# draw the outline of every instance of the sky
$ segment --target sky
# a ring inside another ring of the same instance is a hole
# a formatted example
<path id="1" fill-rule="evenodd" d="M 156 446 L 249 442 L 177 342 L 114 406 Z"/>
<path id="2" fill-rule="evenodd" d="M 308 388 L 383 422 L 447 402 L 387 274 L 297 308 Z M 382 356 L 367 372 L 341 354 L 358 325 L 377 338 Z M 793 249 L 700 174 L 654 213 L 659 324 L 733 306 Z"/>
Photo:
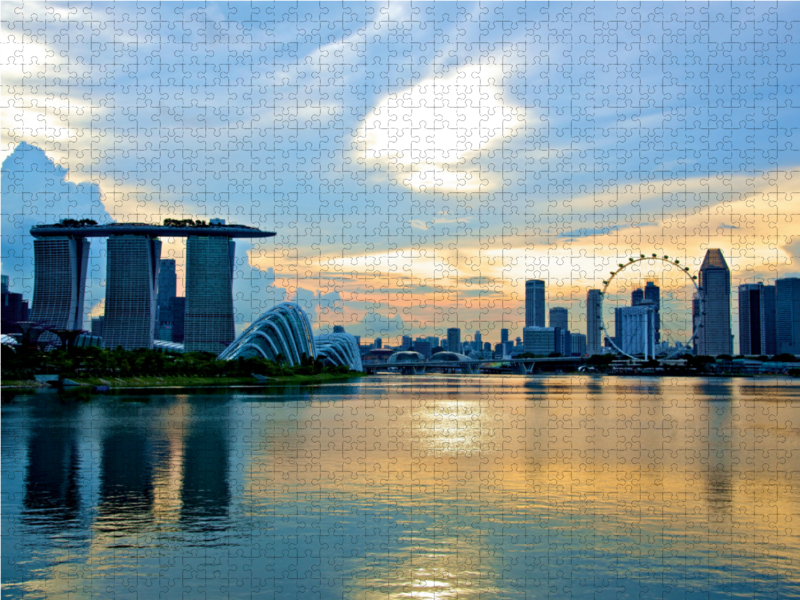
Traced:
<path id="1" fill-rule="evenodd" d="M 298 301 L 321 333 L 338 324 L 362 338 L 445 335 L 447 327 L 461 327 L 463 340 L 480 330 L 485 341 L 499 342 L 501 327 L 520 337 L 524 318 L 524 280 L 545 279 L 549 306 L 567 306 L 572 330 L 585 332 L 585 298 L 622 260 L 641 254 L 670 255 L 697 271 L 707 248 L 721 248 L 732 272 L 732 286 L 800 274 L 800 106 L 799 5 L 790 3 L 280 3 L 2 3 L 2 273 L 11 276 L 11 289 L 32 296 L 33 266 L 30 226 L 67 217 L 159 223 L 166 218 L 220 218 L 277 233 L 263 242 L 238 241 L 234 298 L 238 331 L 279 301 Z M 105 277 L 104 243 L 93 240 L 85 315 L 102 315 Z M 664 289 L 675 315 L 689 316 L 692 281 L 666 277 Z M 176 258 L 180 277 L 184 268 L 184 240 L 164 239 L 162 258 Z M 631 289 L 622 287 L 608 293 L 626 299 Z M 644 276 L 662 277 L 658 264 Z"/>

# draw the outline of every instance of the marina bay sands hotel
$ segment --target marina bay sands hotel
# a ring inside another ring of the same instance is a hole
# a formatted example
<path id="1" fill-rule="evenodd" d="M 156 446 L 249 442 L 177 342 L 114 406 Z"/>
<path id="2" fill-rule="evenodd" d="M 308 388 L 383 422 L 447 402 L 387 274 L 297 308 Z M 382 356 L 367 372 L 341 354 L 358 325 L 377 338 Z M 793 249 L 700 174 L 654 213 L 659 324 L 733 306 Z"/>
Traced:
<path id="1" fill-rule="evenodd" d="M 218 354 L 235 339 L 232 288 L 235 254 L 235 238 L 270 238 L 276 234 L 241 225 L 227 225 L 221 219 L 212 219 L 210 224 L 190 221 L 165 221 L 164 225 L 132 223 L 98 224 L 93 222 L 65 221 L 57 224 L 33 226 L 35 269 L 34 292 L 30 318 L 58 329 L 83 330 L 84 295 L 91 237 L 107 237 L 107 272 L 103 342 L 106 348 L 152 348 L 155 335 L 161 242 L 158 237 L 186 237 L 186 296 L 184 351 L 207 351 Z"/>

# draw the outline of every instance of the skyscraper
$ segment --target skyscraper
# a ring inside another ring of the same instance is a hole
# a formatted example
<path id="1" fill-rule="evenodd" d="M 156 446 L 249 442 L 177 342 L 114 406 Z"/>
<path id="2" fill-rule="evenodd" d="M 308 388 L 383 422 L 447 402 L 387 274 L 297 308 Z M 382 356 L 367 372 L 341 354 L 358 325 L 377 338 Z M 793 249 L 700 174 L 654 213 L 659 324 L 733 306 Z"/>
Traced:
<path id="1" fill-rule="evenodd" d="M 602 297 L 601 290 L 595 289 L 589 289 L 587 297 L 587 332 L 586 353 L 591 356 L 601 354 L 602 350 L 601 341 L 602 332 L 601 328 L 602 308 Z"/>
<path id="2" fill-rule="evenodd" d="M 501 329 L 501 344 L 504 344 L 509 341 L 509 330 L 504 328 L 505 329 Z"/>
<path id="3" fill-rule="evenodd" d="M 697 351 L 699 355 L 717 356 L 725 354 L 732 354 L 730 286 L 730 272 L 720 249 L 708 249 L 699 272 L 699 286 L 703 301 L 702 325 L 698 334 Z"/>
<path id="4" fill-rule="evenodd" d="M 568 320 L 569 321 L 568 309 L 561 307 L 554 307 L 549 310 L 549 327 L 557 327 L 563 330 L 569 330 Z"/>
<path id="5" fill-rule="evenodd" d="M 44 321 L 54 328 L 75 330 L 83 328 L 84 293 L 90 243 L 87 239 L 75 237 L 50 237 L 39 239 L 34 236 L 34 254 L 35 262 L 34 291 L 30 315 L 31 321 Z M 40 339 L 44 341 L 56 337 L 46 332 Z"/>
<path id="6" fill-rule="evenodd" d="M 777 353 L 785 353 L 800 355 L 800 278 L 787 278 L 776 280 L 776 321 Z"/>
<path id="7" fill-rule="evenodd" d="M 615 342 L 619 349 L 631 356 L 640 355 L 650 358 L 655 356 L 655 305 L 649 301 L 643 300 L 639 305 L 615 309 L 619 334 L 616 337 Z"/>
<path id="8" fill-rule="evenodd" d="M 571 351 L 572 356 L 582 356 L 586 355 L 586 337 L 584 334 L 576 333 L 571 333 Z"/>
<path id="9" fill-rule="evenodd" d="M 525 284 L 525 327 L 529 327 L 533 326 L 540 327 L 545 327 L 545 282 L 541 280 L 527 280 Z"/>
<path id="10" fill-rule="evenodd" d="M 640 288 L 633 290 L 631 297 L 631 306 L 636 306 L 642 303 L 644 299 L 644 291 Z"/>
<path id="11" fill-rule="evenodd" d="M 0 294 L 1 302 L 2 322 L 0 325 L 0 332 L 5 334 L 18 333 L 21 331 L 17 323 L 29 320 L 29 310 L 27 301 L 24 300 L 21 293 L 14 293 L 9 290 L 9 278 L 3 275 L 2 292 Z"/>
<path id="12" fill-rule="evenodd" d="M 644 291 L 644 301 L 651 301 L 655 306 L 655 340 L 656 344 L 660 343 L 660 288 L 652 281 L 647 281 Z"/>
<path id="13" fill-rule="evenodd" d="M 157 320 L 156 337 L 161 340 L 168 341 L 172 341 L 173 317 L 170 310 L 172 299 L 176 297 L 177 282 L 176 269 L 176 261 L 172 259 L 160 259 L 157 298 Z"/>
<path id="14" fill-rule="evenodd" d="M 103 324 L 103 346 L 112 349 L 120 346 L 127 350 L 139 348 L 151 348 L 154 342 L 157 305 L 158 270 L 160 263 L 161 242 L 156 238 L 144 235 L 123 235 L 109 235 L 107 246 L 107 277 L 105 307 L 105 316 Z"/>
<path id="15" fill-rule="evenodd" d="M 186 254 L 186 307 L 184 333 L 185 352 L 202 351 L 219 354 L 235 339 L 232 287 L 235 253 L 235 244 L 230 237 L 190 235 L 187 239 Z"/>
<path id="16" fill-rule="evenodd" d="M 473 349 L 476 351 L 482 351 L 483 348 L 482 335 L 480 331 L 476 331 L 473 344 Z"/>
<path id="17" fill-rule="evenodd" d="M 447 328 L 447 335 L 448 351 L 452 352 L 461 353 L 461 332 L 459 328 Z"/>
<path id="18" fill-rule="evenodd" d="M 179 343 L 183 343 L 185 336 L 185 324 L 186 302 L 185 297 L 174 297 L 170 303 L 170 312 L 172 316 L 172 342 Z"/>
<path id="19" fill-rule="evenodd" d="M 760 282 L 753 284 L 746 284 L 740 285 L 738 290 L 739 310 L 739 342 L 740 354 L 747 355 L 774 355 L 776 351 L 776 312 L 775 308 L 776 292 L 774 286 L 766 286 Z"/>

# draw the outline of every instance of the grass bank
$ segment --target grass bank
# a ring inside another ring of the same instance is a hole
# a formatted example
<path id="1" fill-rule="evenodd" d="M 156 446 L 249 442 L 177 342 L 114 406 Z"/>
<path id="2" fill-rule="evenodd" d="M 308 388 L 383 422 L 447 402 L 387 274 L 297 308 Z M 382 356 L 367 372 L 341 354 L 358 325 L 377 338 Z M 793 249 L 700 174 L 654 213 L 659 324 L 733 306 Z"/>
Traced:
<path id="1" fill-rule="evenodd" d="M 358 372 L 340 373 L 328 373 L 284 375 L 272 377 L 265 383 L 260 382 L 251 376 L 212 376 L 208 377 L 190 376 L 172 376 L 104 377 L 67 377 L 73 381 L 87 387 L 107 385 L 112 389 L 141 388 L 147 389 L 180 388 L 232 387 L 236 386 L 263 387 L 273 385 L 307 385 L 349 380 L 362 377 L 367 374 Z M 2 388 L 14 389 L 48 387 L 35 381 L 4 381 L 2 383 Z"/>

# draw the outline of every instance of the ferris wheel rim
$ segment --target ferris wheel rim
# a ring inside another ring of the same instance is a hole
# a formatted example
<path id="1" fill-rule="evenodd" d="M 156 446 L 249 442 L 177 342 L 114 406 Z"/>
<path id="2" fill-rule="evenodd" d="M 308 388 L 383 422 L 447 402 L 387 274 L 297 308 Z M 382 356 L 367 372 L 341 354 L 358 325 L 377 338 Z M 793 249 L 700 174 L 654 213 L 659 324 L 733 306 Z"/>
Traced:
<path id="1" fill-rule="evenodd" d="M 697 282 L 697 276 L 689 275 L 690 269 L 681 265 L 679 259 L 672 259 L 667 255 L 660 256 L 653 254 L 649 256 L 641 255 L 637 258 L 628 258 L 628 262 L 618 263 L 617 271 L 611 271 L 611 277 L 603 282 L 603 287 L 600 293 L 600 320 L 601 330 L 614 349 L 620 354 L 625 356 L 634 361 L 642 360 L 621 350 L 617 345 L 606 329 L 602 306 L 603 301 L 606 295 L 606 291 L 616 276 L 630 266 L 643 261 L 656 260 L 667 263 L 676 267 L 688 277 L 694 287 L 700 306 L 698 321 L 687 343 L 677 348 L 662 358 L 662 360 L 668 360 L 674 356 L 680 351 L 686 349 L 697 337 L 700 329 L 703 325 L 704 315 L 704 300 Z"/>

